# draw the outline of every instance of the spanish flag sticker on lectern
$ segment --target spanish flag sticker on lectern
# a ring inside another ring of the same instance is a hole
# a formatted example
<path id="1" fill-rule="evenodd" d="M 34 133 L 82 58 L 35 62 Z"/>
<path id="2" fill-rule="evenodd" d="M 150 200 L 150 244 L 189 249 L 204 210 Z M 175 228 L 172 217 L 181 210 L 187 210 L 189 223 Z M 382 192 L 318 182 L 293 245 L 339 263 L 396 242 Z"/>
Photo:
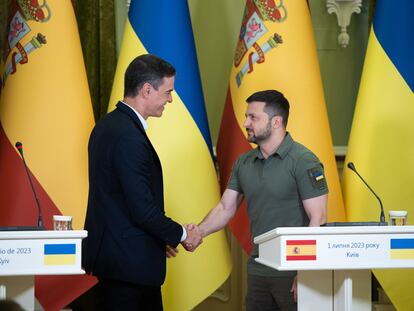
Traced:
<path id="1" fill-rule="evenodd" d="M 316 254 L 316 240 L 286 240 L 286 261 L 296 261 L 315 260 L 317 259 Z"/>

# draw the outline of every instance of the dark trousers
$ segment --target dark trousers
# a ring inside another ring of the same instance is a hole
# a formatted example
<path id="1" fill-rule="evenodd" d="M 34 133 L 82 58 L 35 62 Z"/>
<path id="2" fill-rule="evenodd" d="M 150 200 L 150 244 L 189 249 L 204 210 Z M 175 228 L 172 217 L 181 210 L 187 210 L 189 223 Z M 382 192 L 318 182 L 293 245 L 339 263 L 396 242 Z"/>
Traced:
<path id="1" fill-rule="evenodd" d="M 294 278 L 295 277 L 267 277 L 252 275 L 248 275 L 248 286 L 246 298 L 246 311 L 297 311 L 297 305 L 294 301 L 293 293 L 290 292 Z"/>
<path id="2" fill-rule="evenodd" d="M 162 311 L 163 309 L 162 303 L 161 288 L 157 287 L 142 286 L 126 282 L 119 281 L 99 278 L 98 291 L 98 310 L 117 311 Z"/>

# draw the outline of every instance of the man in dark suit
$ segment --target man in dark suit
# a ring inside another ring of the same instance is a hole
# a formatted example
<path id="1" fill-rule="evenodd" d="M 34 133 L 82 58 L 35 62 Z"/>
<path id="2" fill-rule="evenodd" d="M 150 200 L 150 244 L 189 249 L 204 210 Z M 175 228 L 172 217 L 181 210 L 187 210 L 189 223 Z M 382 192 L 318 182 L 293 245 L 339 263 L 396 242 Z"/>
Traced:
<path id="1" fill-rule="evenodd" d="M 164 212 L 162 168 L 158 156 L 145 132 L 147 127 L 146 118 L 151 117 L 160 117 L 166 104 L 172 102 L 172 93 L 174 89 L 175 70 L 172 65 L 153 55 L 143 55 L 134 59 L 126 70 L 124 85 L 124 100 L 117 104 L 117 108 L 99 121 L 92 132 L 89 143 L 89 196 L 85 227 L 89 236 L 83 241 L 83 265 L 86 271 L 98 277 L 98 297 L 100 310 L 162 310 L 161 286 L 164 282 L 166 270 L 166 254 L 174 256 L 181 241 L 188 250 L 201 243 L 201 237 L 196 230 L 188 230 L 166 216 Z"/>

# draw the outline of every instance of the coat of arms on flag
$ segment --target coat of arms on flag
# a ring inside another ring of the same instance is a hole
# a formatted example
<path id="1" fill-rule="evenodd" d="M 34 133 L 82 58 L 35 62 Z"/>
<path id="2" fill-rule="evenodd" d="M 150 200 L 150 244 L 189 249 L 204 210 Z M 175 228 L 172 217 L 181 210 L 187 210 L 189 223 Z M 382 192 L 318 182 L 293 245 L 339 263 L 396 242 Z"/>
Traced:
<path id="1" fill-rule="evenodd" d="M 258 44 L 258 40 L 262 38 L 268 31 L 265 25 L 265 21 L 280 23 L 286 20 L 287 16 L 287 11 L 281 0 L 277 5 L 275 0 L 248 0 L 245 9 L 235 56 L 234 61 L 235 68 L 239 66 L 246 53 L 253 47 L 254 50 L 249 53 L 247 62 L 243 63 L 241 70 L 237 73 L 236 77 L 237 85 L 240 86 L 244 75 L 253 71 L 253 64 L 259 64 L 265 62 L 265 54 L 283 42 L 281 36 L 277 33 L 271 34 L 267 40 L 261 45 Z"/>
<path id="2" fill-rule="evenodd" d="M 39 4 L 38 0 L 31 1 L 25 0 L 17 0 L 13 5 L 11 11 L 7 39 L 8 46 L 7 47 L 3 59 L 5 63 L 4 71 L 2 72 L 0 84 L 3 89 L 9 75 L 16 73 L 16 64 L 24 64 L 28 62 L 28 55 L 32 52 L 46 44 L 46 37 L 41 33 L 36 34 L 30 39 L 23 43 L 22 41 L 31 31 L 27 21 L 31 20 L 37 22 L 47 22 L 51 16 L 51 11 L 45 0 L 42 4 Z M 12 53 L 10 59 L 8 60 L 11 51 Z"/>

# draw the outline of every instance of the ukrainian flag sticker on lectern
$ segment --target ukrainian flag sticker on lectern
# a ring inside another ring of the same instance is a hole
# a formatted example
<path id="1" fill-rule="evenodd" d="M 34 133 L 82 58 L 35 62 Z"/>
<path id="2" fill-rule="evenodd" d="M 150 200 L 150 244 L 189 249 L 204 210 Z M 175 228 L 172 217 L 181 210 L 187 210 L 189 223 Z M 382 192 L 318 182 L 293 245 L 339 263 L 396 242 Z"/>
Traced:
<path id="1" fill-rule="evenodd" d="M 44 265 L 74 265 L 76 262 L 76 244 L 44 244 Z"/>
<path id="2" fill-rule="evenodd" d="M 414 259 L 414 239 L 409 239 L 405 238 L 407 239 L 391 239 L 390 242 L 390 255 L 391 259 Z"/>

